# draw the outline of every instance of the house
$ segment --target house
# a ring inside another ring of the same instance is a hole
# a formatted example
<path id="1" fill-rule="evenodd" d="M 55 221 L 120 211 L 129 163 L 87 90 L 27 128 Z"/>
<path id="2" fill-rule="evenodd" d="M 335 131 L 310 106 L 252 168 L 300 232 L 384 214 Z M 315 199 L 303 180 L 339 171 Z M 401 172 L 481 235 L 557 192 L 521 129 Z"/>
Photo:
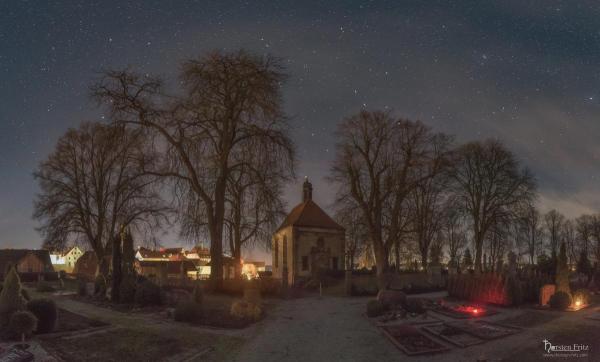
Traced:
<path id="1" fill-rule="evenodd" d="M 195 274 L 197 271 L 196 267 L 193 262 L 186 260 L 167 260 L 153 261 L 143 260 L 145 261 L 136 260 L 135 263 L 136 272 L 140 275 L 150 278 L 156 278 L 160 284 L 164 284 L 168 282 L 169 279 L 180 279 L 189 278 L 190 273 Z"/>
<path id="2" fill-rule="evenodd" d="M 165 261 L 169 260 L 168 256 L 159 250 L 152 250 L 147 248 L 141 247 L 139 247 L 135 255 L 135 258 L 140 261 Z"/>
<path id="3" fill-rule="evenodd" d="M 288 284 L 295 284 L 303 279 L 307 279 L 329 270 L 343 270 L 345 257 L 345 229 L 336 222 L 312 200 L 312 184 L 306 179 L 303 185 L 302 202 L 292 210 L 272 237 L 272 254 L 273 276 L 277 278 L 284 278 L 287 271 Z"/>
<path id="4" fill-rule="evenodd" d="M 33 281 L 41 279 L 53 279 L 57 278 L 57 274 L 54 269 L 51 260 L 49 250 L 12 249 L 0 249 L 0 272 L 4 280 L 4 274 L 10 265 L 14 265 L 22 280 L 25 281 Z"/>
<path id="5" fill-rule="evenodd" d="M 185 258 L 194 262 L 196 266 L 207 265 L 210 261 L 211 258 L 209 249 L 197 246 L 188 251 L 184 253 Z"/>
<path id="6" fill-rule="evenodd" d="M 75 266 L 76 261 L 82 256 L 84 252 L 77 246 L 72 246 L 67 252 L 55 253 L 50 254 L 51 261 L 55 270 L 58 271 L 64 271 L 68 273 L 72 273 Z"/>
<path id="7" fill-rule="evenodd" d="M 65 262 L 66 268 L 66 272 L 70 274 L 73 270 L 77 261 L 84 253 L 78 246 L 73 246 L 63 255 Z"/>

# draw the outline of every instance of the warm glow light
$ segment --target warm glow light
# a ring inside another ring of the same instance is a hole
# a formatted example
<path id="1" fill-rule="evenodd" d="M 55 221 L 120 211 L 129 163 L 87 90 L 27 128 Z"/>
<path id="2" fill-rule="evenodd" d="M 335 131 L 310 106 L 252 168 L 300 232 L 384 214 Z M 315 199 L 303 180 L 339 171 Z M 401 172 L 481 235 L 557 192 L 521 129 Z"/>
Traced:
<path id="1" fill-rule="evenodd" d="M 580 300 L 576 300 L 575 302 L 575 306 L 579 307 L 580 305 L 581 307 L 581 303 L 582 304 Z"/>
<path id="2" fill-rule="evenodd" d="M 480 311 L 479 310 L 475 308 L 474 310 L 473 308 L 473 313 L 476 314 Z"/>

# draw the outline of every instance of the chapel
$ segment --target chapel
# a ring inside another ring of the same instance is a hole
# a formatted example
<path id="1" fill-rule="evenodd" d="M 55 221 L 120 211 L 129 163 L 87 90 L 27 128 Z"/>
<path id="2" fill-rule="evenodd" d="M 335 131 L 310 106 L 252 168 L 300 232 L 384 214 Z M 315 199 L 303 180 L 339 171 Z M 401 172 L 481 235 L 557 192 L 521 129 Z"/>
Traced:
<path id="1" fill-rule="evenodd" d="M 287 271 L 288 285 L 297 284 L 302 281 L 329 271 L 344 270 L 345 240 L 345 229 L 336 222 L 312 200 L 312 184 L 306 178 L 303 184 L 302 195 L 302 202 L 292 209 L 274 235 L 272 239 L 272 267 L 274 277 L 283 279 Z"/>

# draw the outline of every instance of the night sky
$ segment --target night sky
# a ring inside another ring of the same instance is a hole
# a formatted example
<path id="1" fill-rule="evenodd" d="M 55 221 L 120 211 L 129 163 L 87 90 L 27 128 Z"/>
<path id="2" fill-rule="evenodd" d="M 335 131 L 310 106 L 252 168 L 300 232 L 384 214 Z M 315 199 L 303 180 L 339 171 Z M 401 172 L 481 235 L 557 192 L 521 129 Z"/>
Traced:
<path id="1" fill-rule="evenodd" d="M 46 157 L 64 130 L 84 120 L 100 120 L 103 114 L 88 97 L 88 87 L 100 69 L 131 67 L 172 78 L 180 61 L 216 48 L 235 51 L 241 47 L 259 54 L 267 53 L 284 58 L 290 78 L 283 91 L 286 109 L 290 117 L 299 158 L 298 183 L 289 186 L 286 196 L 290 207 L 299 202 L 301 178 L 306 175 L 314 181 L 316 201 L 327 208 L 332 201 L 334 190 L 325 180 L 334 151 L 334 131 L 339 120 L 362 109 L 392 109 L 396 115 L 424 121 L 435 129 L 456 135 L 457 142 L 488 137 L 501 138 L 538 177 L 542 211 L 555 207 L 571 218 L 600 207 L 599 173 L 600 97 L 600 4 L 596 1 L 418 1 L 363 2 L 251 1 L 244 3 L 221 1 L 22 1 L 0 0 L 0 247 L 38 247 L 42 241 L 31 218 L 33 200 L 38 188 L 31 175 L 35 167 Z M 171 233 L 164 237 L 164 244 L 175 244 Z"/>

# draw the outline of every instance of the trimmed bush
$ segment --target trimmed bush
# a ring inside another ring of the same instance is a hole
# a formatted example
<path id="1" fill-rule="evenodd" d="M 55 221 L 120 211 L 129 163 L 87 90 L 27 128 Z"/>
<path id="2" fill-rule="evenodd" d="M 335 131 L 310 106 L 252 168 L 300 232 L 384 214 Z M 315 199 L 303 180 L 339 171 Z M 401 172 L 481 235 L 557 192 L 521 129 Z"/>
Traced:
<path id="1" fill-rule="evenodd" d="M 39 292 L 44 293 L 48 293 L 56 291 L 56 290 L 53 286 L 48 283 L 44 281 L 39 281 L 36 286 L 36 291 Z"/>
<path id="2" fill-rule="evenodd" d="M 230 314 L 234 317 L 240 319 L 255 321 L 261 320 L 262 313 L 262 309 L 259 305 L 238 300 L 238 301 L 233 302 L 231 307 Z"/>
<path id="3" fill-rule="evenodd" d="M 37 319 L 37 326 L 36 333 L 49 333 L 53 331 L 57 323 L 58 313 L 56 305 L 54 301 L 50 299 L 46 298 L 41 298 L 39 299 L 35 299 L 27 303 L 27 308 L 30 312 L 34 314 Z"/>
<path id="4" fill-rule="evenodd" d="M 161 297 L 161 290 L 159 286 L 149 280 L 145 280 L 136 286 L 135 299 L 135 304 L 142 306 L 158 305 L 162 304 Z"/>
<path id="5" fill-rule="evenodd" d="M 203 314 L 202 305 L 195 302 L 191 300 L 179 302 L 176 307 L 174 313 L 174 320 L 181 322 L 188 322 L 193 324 L 197 324 L 201 321 Z"/>
<path id="6" fill-rule="evenodd" d="M 369 301 L 368 301 L 366 306 L 367 310 L 367 316 L 371 318 L 379 316 L 383 314 L 384 310 L 384 306 L 377 300 L 371 300 Z"/>
<path id="7" fill-rule="evenodd" d="M 135 302 L 136 288 L 136 284 L 134 278 L 128 275 L 126 275 L 121 282 L 120 286 L 120 290 L 119 294 L 120 302 L 126 304 L 132 304 Z"/>
<path id="8" fill-rule="evenodd" d="M 390 309 L 404 304 L 406 300 L 406 295 L 404 292 L 395 290 L 380 290 L 377 295 L 377 300 L 380 302 L 384 309 Z"/>
<path id="9" fill-rule="evenodd" d="M 580 301 L 582 305 L 588 304 L 590 302 L 591 298 L 591 294 L 589 290 L 584 288 L 580 288 L 573 293 L 573 302 Z"/>
<path id="10" fill-rule="evenodd" d="M 3 288 L 0 294 L 0 326 L 6 326 L 8 325 L 12 314 L 25 308 L 25 301 L 22 295 L 19 277 L 14 267 L 12 267 L 5 279 Z"/>
<path id="11" fill-rule="evenodd" d="M 247 302 L 252 304 L 256 304 L 260 305 L 262 301 L 262 300 L 258 283 L 254 281 L 249 281 L 251 282 L 247 282 L 244 288 L 243 300 Z"/>
<path id="12" fill-rule="evenodd" d="M 34 314 L 30 312 L 26 311 L 15 311 L 11 316 L 9 322 L 8 328 L 11 333 L 16 336 L 20 336 L 23 342 L 26 335 L 30 335 L 36 328 L 37 324 L 37 320 Z"/>
<path id="13" fill-rule="evenodd" d="M 552 295 L 549 301 L 549 304 L 551 308 L 559 310 L 565 310 L 571 305 L 572 301 L 571 295 L 567 293 L 562 291 L 559 291 Z"/>
<path id="14" fill-rule="evenodd" d="M 26 289 L 22 288 L 21 290 L 21 294 L 24 300 L 26 301 L 30 301 L 31 299 L 31 298 L 28 291 Z"/>
<path id="15" fill-rule="evenodd" d="M 421 314 L 425 312 L 425 305 L 423 299 L 419 298 L 407 298 L 405 302 L 404 306 L 407 311 L 411 313 Z"/>

